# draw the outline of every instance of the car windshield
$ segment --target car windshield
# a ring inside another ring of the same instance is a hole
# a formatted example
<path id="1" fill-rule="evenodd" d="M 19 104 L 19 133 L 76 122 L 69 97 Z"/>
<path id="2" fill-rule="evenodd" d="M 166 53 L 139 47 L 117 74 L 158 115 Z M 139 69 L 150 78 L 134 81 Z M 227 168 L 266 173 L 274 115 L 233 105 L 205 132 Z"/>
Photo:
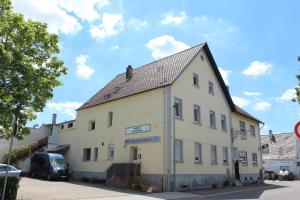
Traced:
<path id="1" fill-rule="evenodd" d="M 65 165 L 66 163 L 64 158 L 50 158 L 50 161 L 52 165 Z"/>

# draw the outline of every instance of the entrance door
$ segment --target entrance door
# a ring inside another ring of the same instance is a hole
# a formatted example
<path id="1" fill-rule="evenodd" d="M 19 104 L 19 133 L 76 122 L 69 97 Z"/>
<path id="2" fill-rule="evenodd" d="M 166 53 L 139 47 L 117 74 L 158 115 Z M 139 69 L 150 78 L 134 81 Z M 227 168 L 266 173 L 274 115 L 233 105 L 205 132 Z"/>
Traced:
<path id="1" fill-rule="evenodd" d="M 238 180 L 240 180 L 239 166 L 239 162 L 237 159 L 234 164 L 235 170 L 235 178 Z"/>
<path id="2" fill-rule="evenodd" d="M 131 153 L 130 158 L 131 156 L 131 162 L 134 163 L 138 163 L 138 148 L 136 147 L 131 147 Z"/>

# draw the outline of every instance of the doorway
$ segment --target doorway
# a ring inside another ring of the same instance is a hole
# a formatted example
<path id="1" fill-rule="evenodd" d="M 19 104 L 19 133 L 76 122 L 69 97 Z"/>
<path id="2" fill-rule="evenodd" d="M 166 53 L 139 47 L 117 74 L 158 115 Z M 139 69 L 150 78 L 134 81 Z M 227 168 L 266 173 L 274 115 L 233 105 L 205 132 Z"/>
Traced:
<path id="1" fill-rule="evenodd" d="M 239 166 L 239 162 L 237 159 L 234 164 L 235 172 L 235 179 L 239 180 L 240 182 L 240 177 Z"/>
<path id="2" fill-rule="evenodd" d="M 136 145 L 135 147 L 131 147 L 130 150 L 130 159 L 131 163 L 138 163 L 138 148 Z"/>

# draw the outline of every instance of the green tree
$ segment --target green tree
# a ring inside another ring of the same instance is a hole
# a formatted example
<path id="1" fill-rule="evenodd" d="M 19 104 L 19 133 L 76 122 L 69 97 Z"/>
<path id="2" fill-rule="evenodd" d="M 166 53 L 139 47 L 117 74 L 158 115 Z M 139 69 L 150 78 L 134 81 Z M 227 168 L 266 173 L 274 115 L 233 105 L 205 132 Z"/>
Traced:
<path id="1" fill-rule="evenodd" d="M 296 91 L 296 98 L 292 100 L 299 103 L 300 103 L 300 83 L 299 84 L 295 89 Z M 297 78 L 299 82 L 300 82 L 300 74 L 296 75 Z M 297 60 L 300 61 L 300 56 L 298 56 Z"/>
<path id="2" fill-rule="evenodd" d="M 1 0 L 0 3 L 0 139 L 7 139 L 11 136 L 13 131 L 14 119 L 18 117 L 18 133 L 17 138 L 20 139 L 25 135 L 29 133 L 29 129 L 25 127 L 28 121 L 36 119 L 35 112 L 41 112 L 45 106 L 47 101 L 52 98 L 54 88 L 62 84 L 58 78 L 68 72 L 63 63 L 57 56 L 59 53 L 59 39 L 57 35 L 48 33 L 46 24 L 34 21 L 30 19 L 25 19 L 23 15 L 13 12 L 10 0 Z"/>

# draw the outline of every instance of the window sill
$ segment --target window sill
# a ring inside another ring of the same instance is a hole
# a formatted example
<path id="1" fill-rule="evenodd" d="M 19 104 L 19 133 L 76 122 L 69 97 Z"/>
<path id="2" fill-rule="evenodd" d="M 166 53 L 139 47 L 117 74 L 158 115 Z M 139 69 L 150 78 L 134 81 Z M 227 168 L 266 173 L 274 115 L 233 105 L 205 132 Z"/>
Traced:
<path id="1" fill-rule="evenodd" d="M 230 164 L 227 162 L 222 164 L 224 165 L 222 166 L 228 166 Z"/>
<path id="2" fill-rule="evenodd" d="M 174 118 L 181 121 L 184 121 L 183 117 L 179 117 L 175 116 Z"/>
<path id="3" fill-rule="evenodd" d="M 256 167 L 259 165 L 257 163 L 253 163 L 253 166 Z"/>
<path id="4" fill-rule="evenodd" d="M 111 161 L 115 160 L 113 159 L 115 158 L 109 158 L 106 160 Z"/>
<path id="5" fill-rule="evenodd" d="M 225 133 L 227 133 L 227 129 L 222 129 L 221 131 Z"/>
<path id="6" fill-rule="evenodd" d="M 210 126 L 211 129 L 218 129 L 216 127 Z"/>
<path id="7" fill-rule="evenodd" d="M 212 92 L 207 92 L 210 94 L 214 96 L 214 93 Z"/>
<path id="8" fill-rule="evenodd" d="M 82 162 L 90 162 L 92 160 L 82 160 Z"/>
<path id="9" fill-rule="evenodd" d="M 211 165 L 218 165 L 218 163 L 211 163 Z"/>
<path id="10" fill-rule="evenodd" d="M 184 163 L 184 161 L 176 161 L 176 163 Z"/>
<path id="11" fill-rule="evenodd" d="M 198 85 L 193 84 L 194 87 L 198 89 L 200 89 L 200 86 Z"/>
<path id="12" fill-rule="evenodd" d="M 201 126 L 202 124 L 203 123 L 194 121 L 193 124 Z"/>
<path id="13" fill-rule="evenodd" d="M 194 161 L 194 164 L 197 164 L 200 165 L 198 164 L 202 165 L 203 164 L 202 161 Z"/>

